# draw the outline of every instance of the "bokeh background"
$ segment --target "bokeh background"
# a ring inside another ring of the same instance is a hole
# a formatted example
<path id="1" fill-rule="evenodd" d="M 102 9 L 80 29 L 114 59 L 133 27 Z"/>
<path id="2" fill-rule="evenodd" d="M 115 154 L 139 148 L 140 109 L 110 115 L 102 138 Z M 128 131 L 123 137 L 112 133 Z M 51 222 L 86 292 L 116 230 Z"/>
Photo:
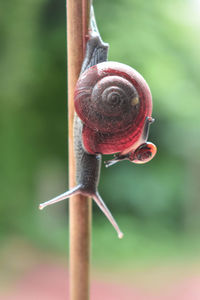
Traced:
<path id="1" fill-rule="evenodd" d="M 97 207 L 93 204 L 92 269 L 92 299 L 143 299 L 166 300 L 170 299 L 193 300 L 200 299 L 200 173 L 200 100 L 200 0 L 170 0 L 166 1 L 150 0 L 95 0 L 94 4 L 98 26 L 104 41 L 110 44 L 109 59 L 127 64 L 133 67 L 143 75 L 151 87 L 154 104 L 153 116 L 157 120 L 151 127 L 149 140 L 157 145 L 158 153 L 154 160 L 147 164 L 138 166 L 125 162 L 107 169 L 103 165 L 99 190 L 125 234 L 124 239 L 118 240 L 113 229 Z M 65 191 L 68 187 L 67 132 L 66 18 L 65 1 L 47 0 L 0 1 L 0 97 L 1 101 L 0 118 L 0 256 L 0 299 L 68 299 L 68 205 L 67 201 L 48 208 L 43 211 L 38 211 L 38 204 Z"/>

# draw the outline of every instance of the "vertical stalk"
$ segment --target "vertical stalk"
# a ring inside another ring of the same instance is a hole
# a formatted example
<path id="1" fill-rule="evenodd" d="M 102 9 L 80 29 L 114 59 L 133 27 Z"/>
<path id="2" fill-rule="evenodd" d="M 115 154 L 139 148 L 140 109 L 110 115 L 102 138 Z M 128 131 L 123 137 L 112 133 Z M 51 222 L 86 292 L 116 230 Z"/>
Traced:
<path id="1" fill-rule="evenodd" d="M 92 205 L 91 200 L 81 195 L 72 196 L 69 202 L 69 212 L 70 234 L 70 255 L 69 259 L 70 267 L 70 300 L 88 300 L 89 298 L 90 249 L 91 221 L 91 207 Z M 70 188 L 76 186 L 75 171 L 75 161 L 73 145 L 73 129 L 74 107 L 74 88 L 79 75 L 83 59 L 83 55 L 85 47 L 85 35 L 87 35 L 88 27 L 88 20 L 89 2 L 86 0 L 67 0 L 67 40 L 68 62 L 68 112 L 69 150 L 69 182 Z"/>

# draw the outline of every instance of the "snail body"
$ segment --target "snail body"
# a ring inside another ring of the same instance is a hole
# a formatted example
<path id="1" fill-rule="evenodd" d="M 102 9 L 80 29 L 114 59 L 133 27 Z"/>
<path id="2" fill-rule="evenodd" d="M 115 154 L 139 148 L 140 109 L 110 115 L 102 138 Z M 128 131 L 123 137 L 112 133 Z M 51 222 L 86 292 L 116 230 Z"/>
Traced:
<path id="1" fill-rule="evenodd" d="M 44 203 L 40 204 L 40 210 L 46 206 L 68 198 L 73 195 L 80 194 L 92 197 L 96 203 L 106 216 L 116 230 L 120 239 L 123 234 L 98 192 L 98 188 L 101 164 L 101 154 L 115 154 L 114 159 L 106 162 L 107 167 L 123 160 L 128 160 L 135 163 L 145 163 L 151 160 L 156 153 L 156 146 L 149 142 L 147 142 L 150 124 L 155 120 L 151 117 L 152 111 L 152 98 L 150 90 L 145 80 L 137 71 L 126 65 L 120 63 L 107 61 L 108 45 L 102 41 L 95 24 L 94 16 L 92 15 L 90 38 L 87 43 L 86 54 L 82 66 L 82 70 L 76 85 L 74 96 L 75 113 L 74 124 L 74 146 L 76 161 L 76 178 L 77 186 L 66 192 Z"/>

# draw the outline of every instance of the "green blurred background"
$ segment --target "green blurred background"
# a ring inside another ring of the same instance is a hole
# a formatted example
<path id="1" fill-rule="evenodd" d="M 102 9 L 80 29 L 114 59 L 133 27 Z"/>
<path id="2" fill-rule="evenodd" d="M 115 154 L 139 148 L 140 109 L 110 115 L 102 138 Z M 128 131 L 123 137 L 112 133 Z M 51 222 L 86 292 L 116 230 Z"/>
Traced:
<path id="1" fill-rule="evenodd" d="M 200 247 L 200 205 L 199 196 L 200 188 L 199 179 L 200 157 L 200 103 L 199 99 L 200 87 L 200 1 L 190 0 L 147 1 L 135 0 L 95 0 L 94 4 L 98 26 L 104 41 L 110 43 L 109 60 L 118 61 L 132 66 L 144 76 L 151 88 L 154 106 L 153 116 L 157 120 L 151 127 L 149 140 L 157 145 L 158 153 L 154 160 L 147 164 L 138 166 L 125 162 L 107 169 L 103 165 L 99 190 L 103 198 L 117 220 L 125 235 L 123 240 L 119 241 L 113 229 L 94 203 L 92 248 L 93 256 L 93 268 L 99 270 L 119 270 L 127 270 L 164 262 L 190 261 L 199 261 Z M 66 22 L 65 1 L 47 0 L 2 1 L 0 5 L 0 95 L 1 99 L 0 120 L 0 191 L 1 195 L 0 210 L 0 253 L 9 260 L 24 243 L 42 253 L 68 257 L 68 205 L 67 201 L 48 208 L 43 211 L 38 211 L 38 204 L 64 192 L 68 186 L 67 101 Z M 4 260 L 4 271 L 8 271 Z M 4 253 L 10 253 L 8 258 Z"/>

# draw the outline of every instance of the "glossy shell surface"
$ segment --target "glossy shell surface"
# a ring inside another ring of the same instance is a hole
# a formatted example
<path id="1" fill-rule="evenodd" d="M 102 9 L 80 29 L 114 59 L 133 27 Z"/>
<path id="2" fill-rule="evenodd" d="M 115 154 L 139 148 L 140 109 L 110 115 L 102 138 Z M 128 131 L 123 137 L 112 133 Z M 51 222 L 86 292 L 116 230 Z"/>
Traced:
<path id="1" fill-rule="evenodd" d="M 83 123 L 83 133 L 82 131 L 83 144 L 86 151 L 92 154 L 100 153 L 103 154 L 111 154 L 121 152 L 135 144 L 140 138 L 143 130 L 146 117 L 151 116 L 152 110 L 152 99 L 150 90 L 144 78 L 134 69 L 126 65 L 115 62 L 103 62 L 88 69 L 80 76 L 75 89 L 75 109 L 79 117 Z"/>

